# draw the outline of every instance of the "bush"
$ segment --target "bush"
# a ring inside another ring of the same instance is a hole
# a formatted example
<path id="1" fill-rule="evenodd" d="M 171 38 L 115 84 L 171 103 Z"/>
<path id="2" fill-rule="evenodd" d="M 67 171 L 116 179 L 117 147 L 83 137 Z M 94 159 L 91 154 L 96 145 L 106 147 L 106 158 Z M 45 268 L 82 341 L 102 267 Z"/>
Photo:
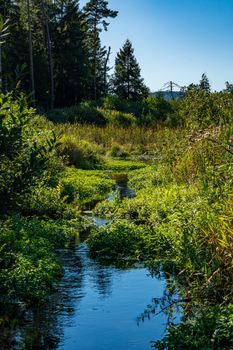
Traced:
<path id="1" fill-rule="evenodd" d="M 141 227 L 123 220 L 120 221 L 116 221 L 105 227 L 92 231 L 90 238 L 88 239 L 88 243 L 91 253 L 96 256 L 104 258 L 124 259 L 124 258 L 136 260 L 141 259 L 142 252 L 142 248 L 144 245 L 145 236 L 148 234 L 144 227 Z"/>
<path id="2" fill-rule="evenodd" d="M 10 93 L 6 95 L 0 95 L 0 213 L 5 213 L 15 208 L 20 208 L 20 194 L 24 194 L 29 192 L 32 185 L 43 173 L 46 169 L 49 158 L 52 154 L 56 142 L 56 138 L 55 134 L 44 130 L 38 125 L 35 111 L 27 106 L 26 98 L 21 94 L 15 101 Z"/>
<path id="3" fill-rule="evenodd" d="M 225 307 L 224 306 L 196 307 L 194 313 L 190 316 L 183 319 L 180 324 L 169 324 L 167 333 L 163 339 L 158 341 L 154 342 L 153 347 L 158 350 L 175 350 L 179 349 L 190 350 L 221 350 L 219 349 L 230 350 L 233 348 L 233 340 L 232 336 L 233 330 L 233 304 Z"/>
<path id="4" fill-rule="evenodd" d="M 0 273 L 1 293 L 0 297 L 9 301 L 16 300 L 20 300 L 40 302 L 47 297 L 49 292 L 54 288 L 55 284 L 62 272 L 60 265 L 57 260 L 55 254 L 55 249 L 62 247 L 68 241 L 68 237 L 60 226 L 51 221 L 40 221 L 37 219 L 27 220 L 16 216 L 1 223 L 0 232 Z"/>
<path id="5" fill-rule="evenodd" d="M 54 187 L 49 187 L 47 183 L 41 181 L 33 187 L 32 191 L 23 198 L 21 198 L 22 202 L 22 206 L 23 208 L 21 212 L 27 216 L 31 216 L 35 215 L 40 217 L 43 216 L 56 219 L 61 218 L 63 214 L 66 210 L 67 205 L 66 202 L 66 198 L 63 194 L 63 186 L 59 183 Z"/>
<path id="6" fill-rule="evenodd" d="M 121 147 L 121 146 L 117 144 L 113 144 L 108 154 L 110 154 L 108 155 L 112 157 L 127 158 L 129 155 L 129 153 L 122 148 L 124 147 Z"/>
<path id="7" fill-rule="evenodd" d="M 183 100 L 180 106 L 179 114 L 184 120 L 187 126 L 205 128 L 211 125 L 220 125 L 231 122 L 233 117 L 233 99 L 231 94 L 225 93 L 209 93 L 202 90 L 191 90 Z"/>
<path id="8" fill-rule="evenodd" d="M 82 123 L 90 123 L 98 125 L 105 125 L 106 123 L 105 117 L 102 115 L 100 111 L 96 109 L 96 108 L 91 102 L 88 101 L 82 102 L 78 105 L 73 106 L 60 109 L 56 109 L 52 110 L 47 113 L 48 118 L 53 121 L 59 123 L 64 123 L 68 122 L 73 123 L 73 122 Z"/>
<path id="9" fill-rule="evenodd" d="M 143 100 L 143 117 L 141 120 L 142 123 L 145 122 L 148 124 L 159 122 L 165 122 L 169 115 L 170 116 L 173 111 L 173 109 L 171 103 L 167 101 L 162 97 L 155 97 L 149 96 Z"/>
<path id="10" fill-rule="evenodd" d="M 93 169 L 99 166 L 102 162 L 100 157 L 98 154 L 95 146 L 87 141 L 79 141 L 74 137 L 64 135 L 61 142 L 57 148 L 58 155 L 63 157 L 65 162 L 69 165 L 73 165 L 78 168 L 85 169 Z"/>
<path id="11" fill-rule="evenodd" d="M 98 111 L 100 111 L 103 116 L 104 114 L 104 116 L 108 122 L 109 123 L 118 126 L 128 127 L 136 124 L 137 123 L 137 119 L 132 113 L 128 113 L 122 112 L 115 110 L 110 110 L 99 108 L 98 107 Z"/>
<path id="12" fill-rule="evenodd" d="M 114 181 L 109 179 L 109 177 L 101 172 L 89 171 L 85 171 L 79 170 L 72 168 L 70 168 L 65 172 L 60 175 L 60 179 L 63 186 L 63 195 L 67 196 L 69 202 L 75 201 L 74 202 L 79 205 L 97 200 L 103 199 L 104 196 L 111 191 L 115 183 Z"/>
<path id="13" fill-rule="evenodd" d="M 142 109 L 141 108 L 141 103 L 127 100 L 121 97 L 115 96 L 108 96 L 104 98 L 101 105 L 103 109 L 108 110 L 112 110 L 119 111 L 125 113 L 129 113 L 135 115 L 136 117 L 140 117 Z"/>

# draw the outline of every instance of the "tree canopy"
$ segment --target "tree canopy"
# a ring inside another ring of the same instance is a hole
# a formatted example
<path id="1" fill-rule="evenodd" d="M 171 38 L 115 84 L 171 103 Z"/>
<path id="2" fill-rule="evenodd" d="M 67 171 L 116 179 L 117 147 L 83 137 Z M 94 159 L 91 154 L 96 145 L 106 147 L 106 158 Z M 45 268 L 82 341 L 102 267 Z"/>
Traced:
<path id="1" fill-rule="evenodd" d="M 135 100 L 139 99 L 148 95 L 148 88 L 145 86 L 143 78 L 141 76 L 141 71 L 138 63 L 134 55 L 134 50 L 131 43 L 128 38 L 123 46 L 117 54 L 115 62 L 115 71 L 112 82 L 113 88 L 114 93 L 120 96 L 129 100 Z"/>

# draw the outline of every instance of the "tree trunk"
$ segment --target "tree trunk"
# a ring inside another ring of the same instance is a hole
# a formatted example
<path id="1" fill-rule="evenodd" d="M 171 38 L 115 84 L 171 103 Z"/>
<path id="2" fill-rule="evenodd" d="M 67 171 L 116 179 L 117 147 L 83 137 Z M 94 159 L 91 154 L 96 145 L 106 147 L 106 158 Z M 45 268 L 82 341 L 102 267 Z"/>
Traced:
<path id="1" fill-rule="evenodd" d="M 34 73 L 33 54 L 32 38 L 31 25 L 30 6 L 30 0 L 27 0 L 27 12 L 28 26 L 29 44 L 29 49 L 30 67 L 30 82 L 31 88 L 32 104 L 35 105 L 35 90 Z"/>
<path id="2" fill-rule="evenodd" d="M 97 65 L 97 22 L 95 19 L 94 23 L 93 38 L 94 39 L 93 46 L 93 93 L 95 104 L 97 101 L 97 81 L 96 77 Z"/>
<path id="3" fill-rule="evenodd" d="M 129 57 L 127 57 L 127 98 L 129 101 L 130 97 L 130 70 Z"/>
<path id="4" fill-rule="evenodd" d="M 48 18 L 45 9 L 44 2 L 45 1 L 41 0 L 41 7 L 43 20 L 46 33 L 47 48 L 48 58 L 49 73 L 50 79 L 50 108 L 53 109 L 54 107 L 54 83 L 53 64 L 52 49 L 50 32 L 49 27 Z"/>
<path id="5" fill-rule="evenodd" d="M 105 61 L 104 70 L 104 93 L 106 96 L 107 90 L 107 66 L 111 51 L 111 47 L 109 46 L 106 59 Z"/>

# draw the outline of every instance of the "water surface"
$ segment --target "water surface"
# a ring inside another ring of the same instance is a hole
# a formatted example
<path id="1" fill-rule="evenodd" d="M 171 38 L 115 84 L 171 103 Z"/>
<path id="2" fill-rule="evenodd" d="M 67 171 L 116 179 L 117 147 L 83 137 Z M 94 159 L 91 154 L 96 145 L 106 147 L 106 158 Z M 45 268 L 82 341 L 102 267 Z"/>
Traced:
<path id="1" fill-rule="evenodd" d="M 64 269 L 64 274 L 56 292 L 45 305 L 28 309 L 23 304 L 16 306 L 3 306 L 0 310 L 0 350 L 12 349 L 21 350 L 35 349 L 40 350 L 54 349 L 67 350 L 142 350 L 151 349 L 151 341 L 159 339 L 164 335 L 167 320 L 167 316 L 163 313 L 148 313 L 144 312 L 152 302 L 153 298 L 162 298 L 166 288 L 166 280 L 152 277 L 146 268 L 141 265 L 129 268 L 118 268 L 111 265 L 104 264 L 90 258 L 86 242 L 73 242 L 70 247 L 59 251 L 59 255 Z M 112 201 L 114 196 L 119 194 L 121 198 L 135 196 L 134 192 L 125 186 L 119 185 L 115 194 L 108 197 Z M 91 217 L 98 226 L 106 225 L 106 220 L 96 217 Z"/>
<path id="2" fill-rule="evenodd" d="M 111 266 L 101 265 L 89 258 L 87 254 L 87 249 L 86 245 L 82 243 L 77 248 L 75 254 L 82 263 L 82 283 L 74 295 L 69 295 L 70 301 L 74 310 L 73 315 L 63 319 L 63 336 L 58 349 L 103 350 L 111 349 L 116 350 L 122 349 L 142 350 L 151 349 L 150 342 L 152 340 L 159 339 L 164 333 L 166 321 L 166 316 L 162 314 L 157 315 L 138 323 L 138 318 L 144 311 L 148 304 L 152 301 L 153 297 L 162 297 L 164 290 L 165 284 L 164 280 L 159 280 L 150 276 L 147 269 L 141 267 L 128 269 L 121 269 Z M 72 269 L 64 277 L 63 284 L 67 284 L 68 292 L 72 274 Z"/>
<path id="3" fill-rule="evenodd" d="M 73 243 L 72 247 L 60 251 L 64 269 L 64 274 L 57 291 L 45 305 L 27 310 L 23 306 L 9 308 L 0 310 L 0 319 L 4 320 L 4 331 L 0 332 L 0 350 L 17 349 L 32 349 L 95 350 L 145 350 L 151 348 L 150 341 L 161 338 L 164 333 L 167 319 L 163 312 L 156 315 L 151 315 L 150 319 L 146 318 L 142 321 L 141 315 L 150 303 L 154 297 L 162 297 L 165 286 L 165 280 L 151 277 L 147 270 L 141 266 L 125 269 L 101 264 L 89 257 L 87 245 L 83 243 Z"/>

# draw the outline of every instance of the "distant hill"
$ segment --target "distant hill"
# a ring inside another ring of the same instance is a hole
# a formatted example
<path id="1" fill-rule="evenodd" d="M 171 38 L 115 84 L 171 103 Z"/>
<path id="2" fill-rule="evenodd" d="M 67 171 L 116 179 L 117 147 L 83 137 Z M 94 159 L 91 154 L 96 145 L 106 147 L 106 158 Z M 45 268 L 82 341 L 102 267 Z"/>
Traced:
<path id="1" fill-rule="evenodd" d="M 173 91 L 173 97 L 172 96 L 170 91 L 156 91 L 158 92 L 153 92 L 152 91 L 151 96 L 160 96 L 162 95 L 165 100 L 171 100 L 173 98 L 176 100 L 177 100 L 183 97 L 184 95 L 184 93 L 180 91 Z"/>

